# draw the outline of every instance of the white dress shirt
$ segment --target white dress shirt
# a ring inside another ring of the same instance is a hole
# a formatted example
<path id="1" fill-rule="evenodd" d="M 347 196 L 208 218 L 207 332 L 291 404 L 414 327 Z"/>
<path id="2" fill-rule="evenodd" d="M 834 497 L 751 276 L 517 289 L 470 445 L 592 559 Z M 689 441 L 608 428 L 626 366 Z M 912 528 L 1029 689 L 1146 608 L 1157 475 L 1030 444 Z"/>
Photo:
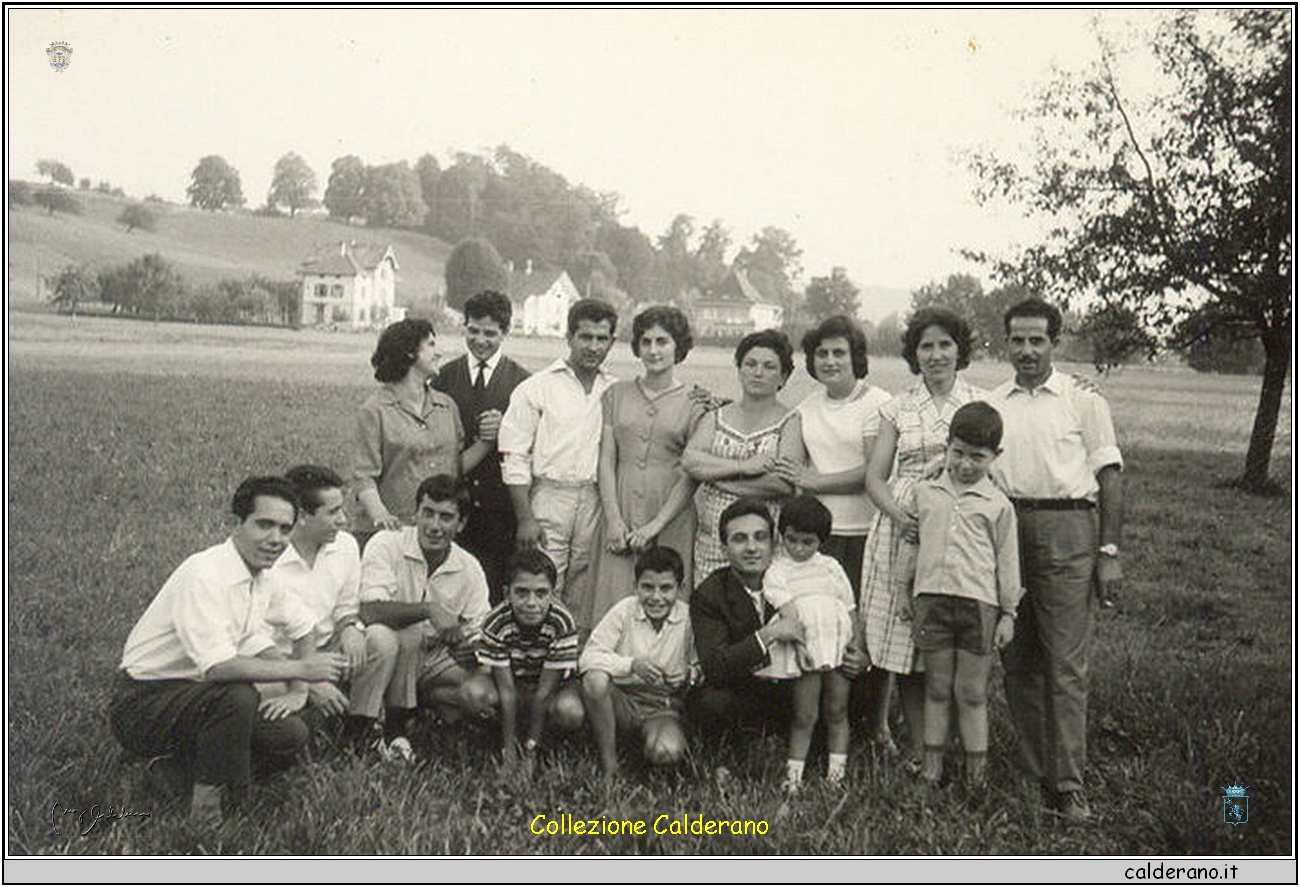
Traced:
<path id="1" fill-rule="evenodd" d="M 324 648 L 333 638 L 342 620 L 358 617 L 361 554 L 355 538 L 347 532 L 340 532 L 335 540 L 320 547 L 312 564 L 308 565 L 294 545 L 290 544 L 269 571 L 310 614 L 314 625 L 317 647 Z M 280 650 L 287 650 L 292 642 L 278 631 L 275 640 Z"/>
<path id="2" fill-rule="evenodd" d="M 438 630 L 461 624 L 471 633 L 476 633 L 490 610 L 488 583 L 481 566 L 475 557 L 453 542 L 446 558 L 430 576 L 425 557 L 418 540 L 418 528 L 409 526 L 397 530 L 381 531 L 369 540 L 362 559 L 360 598 L 361 602 L 388 601 L 407 603 L 435 603 L 434 620 L 424 622 L 426 634 L 436 634 Z"/>
<path id="3" fill-rule="evenodd" d="M 535 477 L 567 485 L 596 482 L 602 428 L 601 395 L 616 379 L 602 369 L 598 370 L 590 392 L 585 391 L 575 372 L 564 359 L 560 359 L 526 379 L 515 388 L 498 433 L 498 447 L 503 456 L 502 477 L 507 485 L 530 485 Z"/>

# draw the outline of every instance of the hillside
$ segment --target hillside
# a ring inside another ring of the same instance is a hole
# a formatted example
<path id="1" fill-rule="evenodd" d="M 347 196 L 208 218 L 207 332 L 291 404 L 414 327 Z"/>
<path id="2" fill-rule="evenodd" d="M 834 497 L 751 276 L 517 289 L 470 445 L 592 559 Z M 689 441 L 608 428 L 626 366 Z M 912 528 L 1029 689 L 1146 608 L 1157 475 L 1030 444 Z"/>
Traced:
<path id="1" fill-rule="evenodd" d="M 255 273 L 274 279 L 293 279 L 298 265 L 315 244 L 348 239 L 364 242 L 392 243 L 398 260 L 397 297 L 401 305 L 443 289 L 443 268 L 451 247 L 442 241 L 417 232 L 378 228 L 350 227 L 322 217 L 277 218 L 256 216 L 242 212 L 208 212 L 166 203 L 147 203 L 158 218 L 156 232 L 126 231 L 116 220 L 125 205 L 137 201 L 78 190 L 75 194 L 84 209 L 81 215 L 54 214 L 35 206 L 9 208 L 8 295 L 10 304 L 36 302 L 38 276 L 48 277 L 66 264 L 87 262 L 97 267 L 121 263 L 156 251 L 175 264 L 189 284 L 204 284 Z"/>

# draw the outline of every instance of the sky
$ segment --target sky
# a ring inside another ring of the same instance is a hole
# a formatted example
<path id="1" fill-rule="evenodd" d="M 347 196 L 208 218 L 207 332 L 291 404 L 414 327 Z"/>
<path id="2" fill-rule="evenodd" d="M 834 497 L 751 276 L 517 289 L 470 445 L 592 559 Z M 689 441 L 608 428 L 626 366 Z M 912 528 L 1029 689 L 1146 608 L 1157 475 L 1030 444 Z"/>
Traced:
<path id="1" fill-rule="evenodd" d="M 1013 114 L 1054 66 L 1079 69 L 1098 55 L 1089 10 L 665 10 L 363 10 L 7 9 L 7 175 L 34 180 L 37 159 L 57 157 L 81 177 L 110 181 L 135 197 L 156 194 L 180 203 L 198 158 L 218 153 L 238 168 L 250 208 L 264 202 L 275 160 L 292 150 L 309 161 L 323 190 L 333 158 L 354 153 L 372 165 L 433 154 L 446 166 L 455 151 L 484 151 L 503 143 L 577 182 L 621 195 L 622 220 L 656 237 L 679 211 L 695 216 L 699 228 L 718 217 L 733 231 L 733 250 L 766 225 L 786 228 L 803 248 L 804 279 L 842 265 L 858 285 L 904 292 L 959 271 L 983 273 L 958 254 L 962 247 L 1001 251 L 1039 231 L 1012 208 L 977 207 L 961 152 L 986 146 L 1013 152 L 1024 136 Z M 1104 13 L 1107 30 L 1143 25 L 1150 12 Z M 54 40 L 72 45 L 71 66 L 56 73 L 45 53 Z M 906 306 L 885 301 L 863 307 L 869 318 Z"/>

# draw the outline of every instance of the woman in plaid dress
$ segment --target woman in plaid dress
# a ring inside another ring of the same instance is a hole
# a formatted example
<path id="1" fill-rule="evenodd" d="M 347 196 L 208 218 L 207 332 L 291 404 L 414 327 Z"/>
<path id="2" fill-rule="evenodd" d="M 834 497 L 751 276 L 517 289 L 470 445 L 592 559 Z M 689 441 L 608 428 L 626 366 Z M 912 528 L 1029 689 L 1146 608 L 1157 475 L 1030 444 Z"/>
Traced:
<path id="1" fill-rule="evenodd" d="M 879 435 L 870 447 L 866 476 L 866 491 L 879 510 L 868 533 L 863 561 L 860 610 L 871 665 L 888 673 L 879 698 L 874 743 L 893 751 L 888 717 L 894 681 L 897 676 L 910 743 L 908 763 L 920 762 L 925 679 L 920 675 L 911 632 L 910 593 L 916 563 L 917 519 L 898 505 L 917 480 L 939 465 L 946 449 L 949 422 L 960 405 L 985 397 L 985 392 L 959 379 L 957 373 L 969 364 L 972 332 L 964 320 L 945 308 L 927 308 L 914 313 L 903 336 L 903 354 L 913 374 L 921 375 L 918 383 L 880 407 Z"/>

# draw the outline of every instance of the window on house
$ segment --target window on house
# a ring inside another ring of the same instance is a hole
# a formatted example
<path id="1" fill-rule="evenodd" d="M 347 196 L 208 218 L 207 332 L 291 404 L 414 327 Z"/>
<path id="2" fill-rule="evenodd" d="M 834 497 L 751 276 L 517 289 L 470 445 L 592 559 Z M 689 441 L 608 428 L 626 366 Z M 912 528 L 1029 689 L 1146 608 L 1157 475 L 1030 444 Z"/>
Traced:
<path id="1" fill-rule="evenodd" d="M 343 286 L 340 284 L 334 284 L 331 288 L 331 296 L 334 298 L 343 298 Z"/>
<path id="2" fill-rule="evenodd" d="M 320 283 L 315 286 L 315 293 L 317 298 L 326 298 L 328 289 L 326 284 Z"/>

